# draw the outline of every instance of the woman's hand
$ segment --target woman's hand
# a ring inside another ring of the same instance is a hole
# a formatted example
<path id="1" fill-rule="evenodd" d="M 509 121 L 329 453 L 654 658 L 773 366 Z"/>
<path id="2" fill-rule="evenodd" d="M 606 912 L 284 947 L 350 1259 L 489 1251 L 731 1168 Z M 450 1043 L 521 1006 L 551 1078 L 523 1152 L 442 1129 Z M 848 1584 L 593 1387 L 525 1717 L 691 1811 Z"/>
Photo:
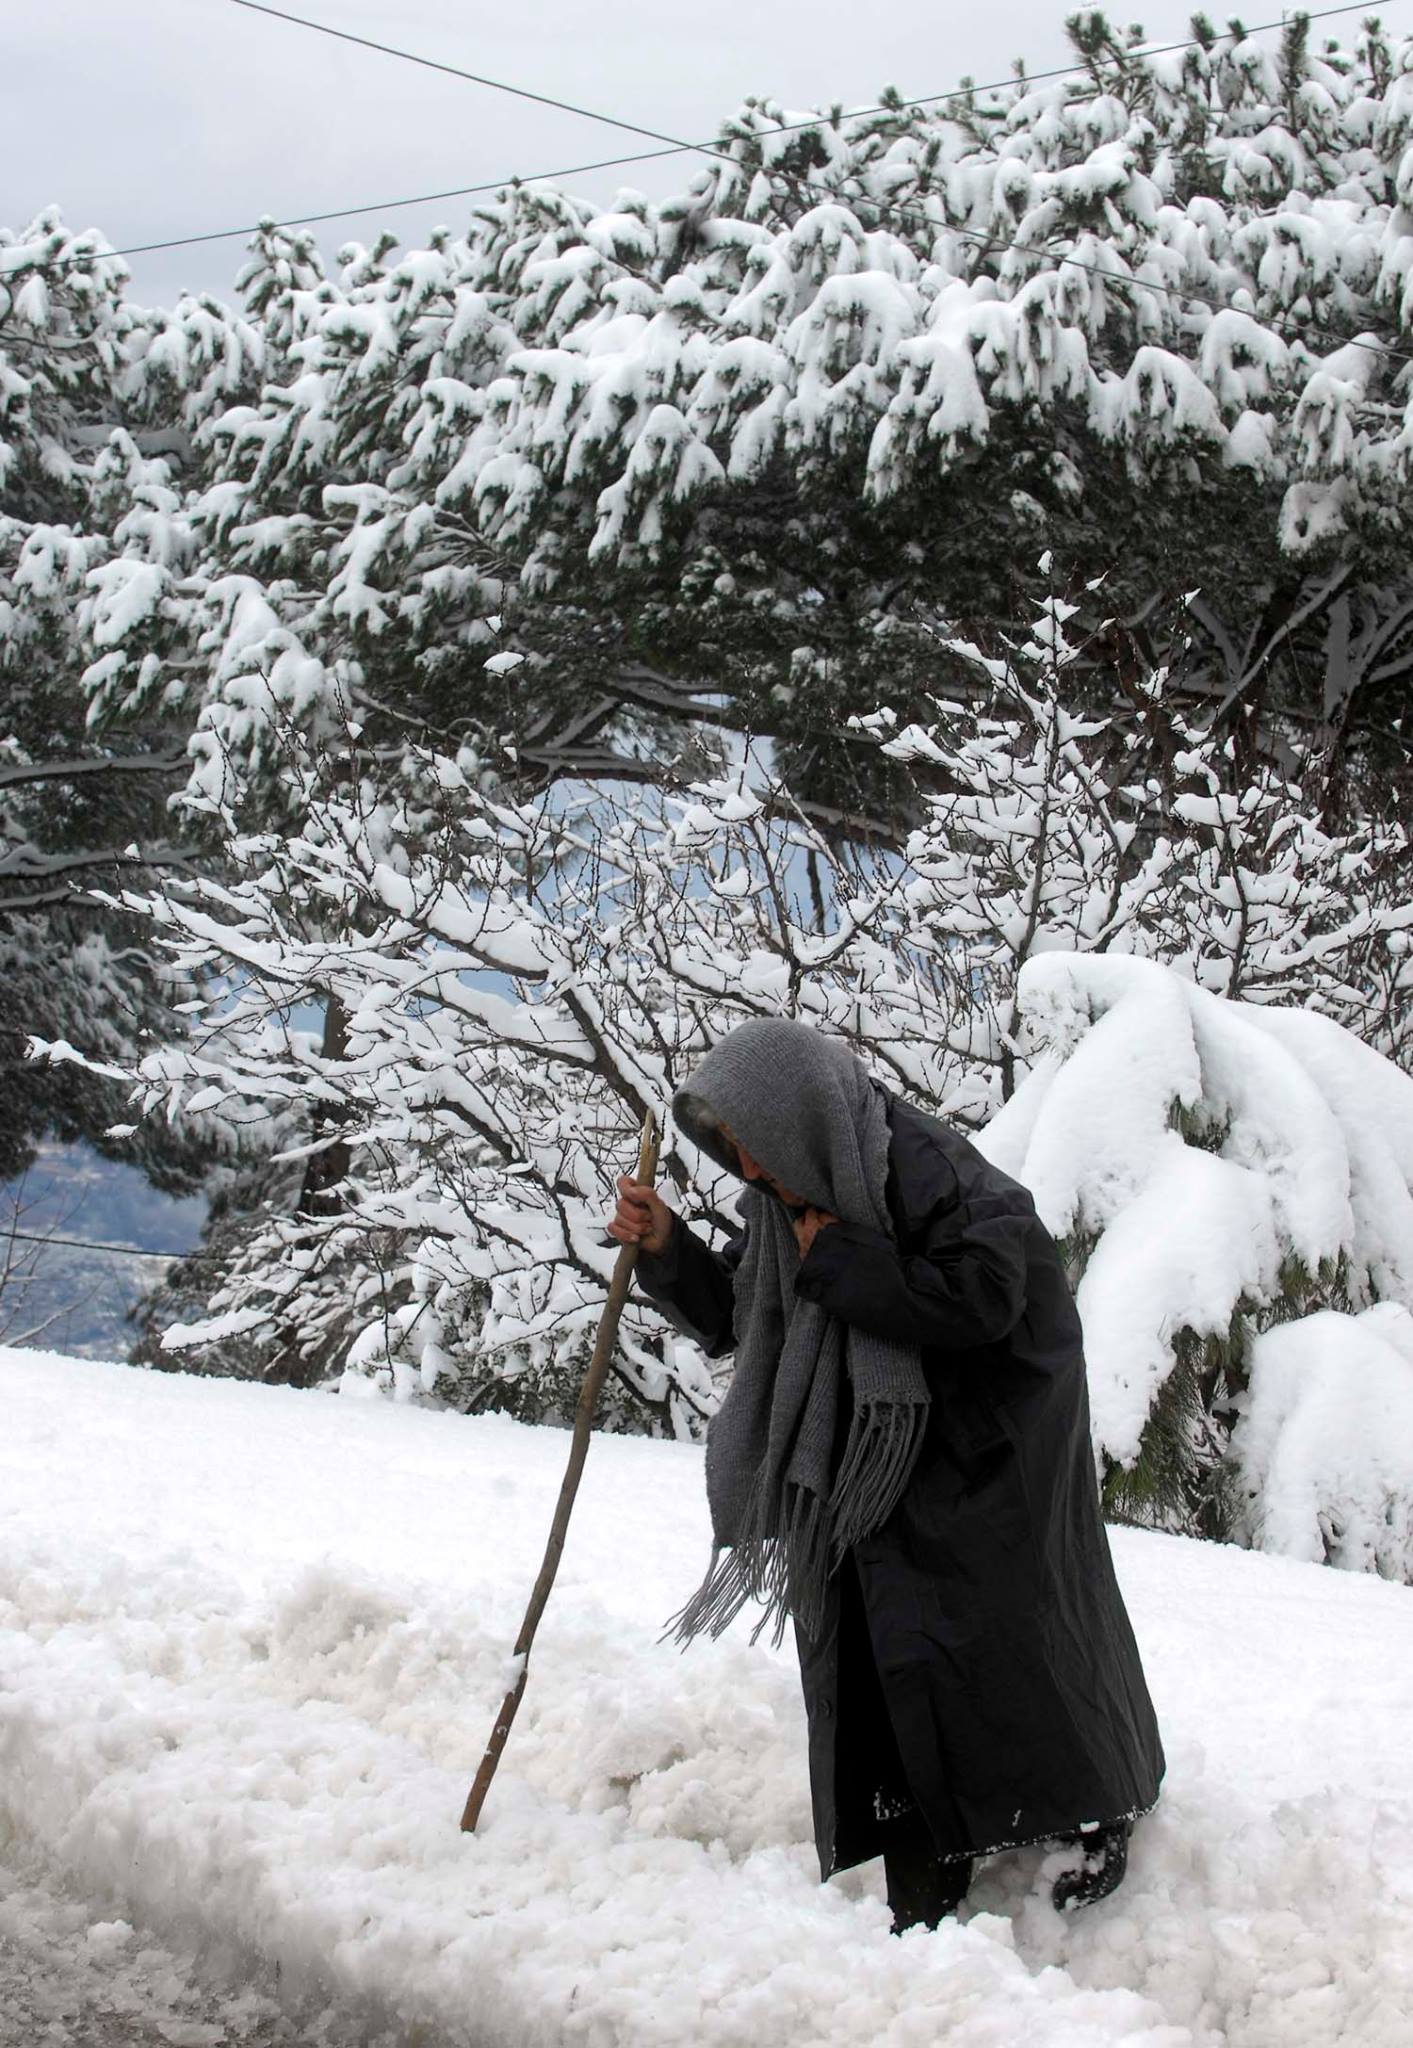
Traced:
<path id="1" fill-rule="evenodd" d="M 651 1256 L 659 1256 L 666 1248 L 676 1221 L 673 1213 L 650 1186 L 633 1182 L 627 1175 L 617 1180 L 618 1200 L 615 1211 L 607 1226 L 608 1234 L 624 1245 L 634 1245 Z"/>
<path id="2" fill-rule="evenodd" d="M 839 1222 L 838 1216 L 821 1209 L 806 1207 L 802 1215 L 792 1216 L 791 1220 L 798 1244 L 801 1260 L 807 1255 L 820 1229 Z"/>

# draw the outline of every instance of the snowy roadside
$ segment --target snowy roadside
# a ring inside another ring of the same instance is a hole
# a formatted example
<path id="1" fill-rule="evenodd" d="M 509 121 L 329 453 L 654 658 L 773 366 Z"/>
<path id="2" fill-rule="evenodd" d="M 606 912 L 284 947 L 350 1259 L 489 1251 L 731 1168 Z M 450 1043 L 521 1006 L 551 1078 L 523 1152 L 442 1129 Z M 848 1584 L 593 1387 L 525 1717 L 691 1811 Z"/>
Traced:
<path id="1" fill-rule="evenodd" d="M 175 1947 L 120 1919 L 107 1919 L 62 1880 L 0 1820 L 0 2040 L 10 2048 L 172 2048 L 343 2048 L 352 2038 L 348 2016 L 333 2008 L 312 2006 L 293 2014 L 280 2001 L 273 1968 L 257 1984 L 234 1957 L 227 1982 L 214 1970 L 210 1944 Z M 400 2034 L 386 2033 L 383 2048 L 400 2048 Z"/>
<path id="2" fill-rule="evenodd" d="M 292 2000 L 334 2000 L 362 2026 L 445 2044 L 920 2044 L 955 2034 L 971 2048 L 1332 2048 L 1406 2048 L 1413 1996 L 1413 1594 L 1382 1582 L 1173 1539 L 1117 1532 L 1115 1551 L 1167 1737 L 1171 1771 L 1162 1808 L 1140 1827 L 1127 1886 L 1094 1912 L 1061 1922 L 1045 1903 L 1041 1854 L 997 1859 L 978 1879 L 965 1923 L 891 1941 L 876 1870 L 818 1887 L 808 1837 L 801 1712 L 791 1660 L 736 1635 L 683 1656 L 655 1639 L 706 1554 L 698 1452 L 616 1438 L 596 1443 L 520 1721 L 477 1838 L 456 1831 L 559 1483 L 566 1440 L 556 1432 L 11 1352 L 0 1355 L 0 1772 L 16 1827 L 109 1918 L 138 1920 L 183 1951 L 258 1958 Z"/>

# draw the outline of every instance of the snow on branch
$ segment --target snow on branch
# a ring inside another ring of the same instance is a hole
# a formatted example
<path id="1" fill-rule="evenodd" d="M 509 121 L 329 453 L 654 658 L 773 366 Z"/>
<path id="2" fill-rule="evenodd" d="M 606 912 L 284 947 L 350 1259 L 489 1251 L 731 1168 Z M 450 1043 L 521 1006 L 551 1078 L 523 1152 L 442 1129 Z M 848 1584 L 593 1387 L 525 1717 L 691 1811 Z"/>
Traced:
<path id="1" fill-rule="evenodd" d="M 280 1157 L 344 1162 L 327 1194 L 255 1229 L 204 1320 L 185 1319 L 166 1341 L 184 1347 L 231 1337 L 318 1348 L 337 1330 L 350 1369 L 402 1390 L 520 1382 L 545 1402 L 591 1335 L 613 1262 L 602 1221 L 646 1106 L 664 1116 L 677 1081 L 721 1031 L 746 1014 L 795 1012 L 846 1032 L 887 1078 L 932 1100 L 945 1097 L 957 1066 L 935 1027 L 949 997 L 931 962 L 906 948 L 895 855 L 863 856 L 849 869 L 818 835 L 739 773 L 699 784 L 679 799 L 636 789 L 614 810 L 568 806 L 554 793 L 518 805 L 472 787 L 444 759 L 414 761 L 396 801 L 334 777 L 301 831 L 233 840 L 239 875 L 124 901 L 147 918 L 182 978 L 227 989 L 194 1019 L 189 1044 L 155 1050 L 131 1073 L 141 1111 L 286 1119 L 301 1107 L 306 1130 Z M 640 1303 L 631 1310 L 620 1397 L 669 1429 L 690 1430 L 715 1399 L 705 1363 Z M 715 1166 L 678 1139 L 663 1165 L 675 1197 L 713 1231 L 730 1226 L 732 1193 Z M 322 1035 L 295 1020 L 323 1015 Z"/>
<path id="2" fill-rule="evenodd" d="M 1248 1393 L 1233 1439 L 1241 1505 L 1240 1533 L 1253 1547 L 1413 1583 L 1413 1316 L 1402 1302 L 1384 1301 L 1353 1315 L 1328 1310 L 1273 1328 L 1253 1339 Z"/>

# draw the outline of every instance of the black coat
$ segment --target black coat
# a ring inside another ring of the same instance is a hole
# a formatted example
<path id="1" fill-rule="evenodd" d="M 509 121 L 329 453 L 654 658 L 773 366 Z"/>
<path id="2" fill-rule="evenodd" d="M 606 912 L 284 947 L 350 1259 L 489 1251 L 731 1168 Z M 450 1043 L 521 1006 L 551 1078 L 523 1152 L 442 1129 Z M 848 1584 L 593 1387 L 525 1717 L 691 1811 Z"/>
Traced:
<path id="1" fill-rule="evenodd" d="M 1145 1811 L 1156 1801 L 1164 1763 L 1157 1725 L 1108 1549 L 1093 1463 L 1080 1321 L 1054 1242 L 1036 1216 L 1030 1195 L 941 1122 L 894 1098 L 886 1195 L 895 1237 L 842 1221 L 821 1229 L 800 1268 L 796 1290 L 851 1324 L 920 1347 L 932 1399 L 922 1451 L 903 1499 L 884 1525 L 857 1546 L 831 1584 L 827 1618 L 816 1640 L 798 1631 L 816 1834 L 822 1877 L 883 1852 L 890 1819 L 921 1809 L 943 1856 L 986 1853 Z M 679 1222 L 662 1259 L 641 1258 L 638 1276 L 653 1299 L 715 1357 L 733 1348 L 733 1277 L 746 1237 L 716 1253 Z"/>

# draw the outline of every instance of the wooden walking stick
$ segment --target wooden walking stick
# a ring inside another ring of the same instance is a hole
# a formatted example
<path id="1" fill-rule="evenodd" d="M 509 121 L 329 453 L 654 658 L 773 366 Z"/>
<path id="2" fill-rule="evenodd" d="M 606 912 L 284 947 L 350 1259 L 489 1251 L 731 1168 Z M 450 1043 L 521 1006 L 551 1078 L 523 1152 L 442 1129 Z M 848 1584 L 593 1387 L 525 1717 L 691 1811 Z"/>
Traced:
<path id="1" fill-rule="evenodd" d="M 638 1245 L 620 1246 L 591 1358 L 580 1392 L 574 1421 L 571 1449 L 543 1561 L 513 1650 L 519 1666 L 515 1684 L 504 1698 L 463 1812 L 460 1831 L 474 1832 L 525 1687 L 530 1649 L 557 1573 L 570 1516 L 587 1455 L 597 1402 L 611 1361 L 622 1311 L 637 1259 Z M 636 1182 L 651 1186 L 658 1165 L 659 1134 L 652 1110 L 647 1111 L 642 1128 Z"/>

